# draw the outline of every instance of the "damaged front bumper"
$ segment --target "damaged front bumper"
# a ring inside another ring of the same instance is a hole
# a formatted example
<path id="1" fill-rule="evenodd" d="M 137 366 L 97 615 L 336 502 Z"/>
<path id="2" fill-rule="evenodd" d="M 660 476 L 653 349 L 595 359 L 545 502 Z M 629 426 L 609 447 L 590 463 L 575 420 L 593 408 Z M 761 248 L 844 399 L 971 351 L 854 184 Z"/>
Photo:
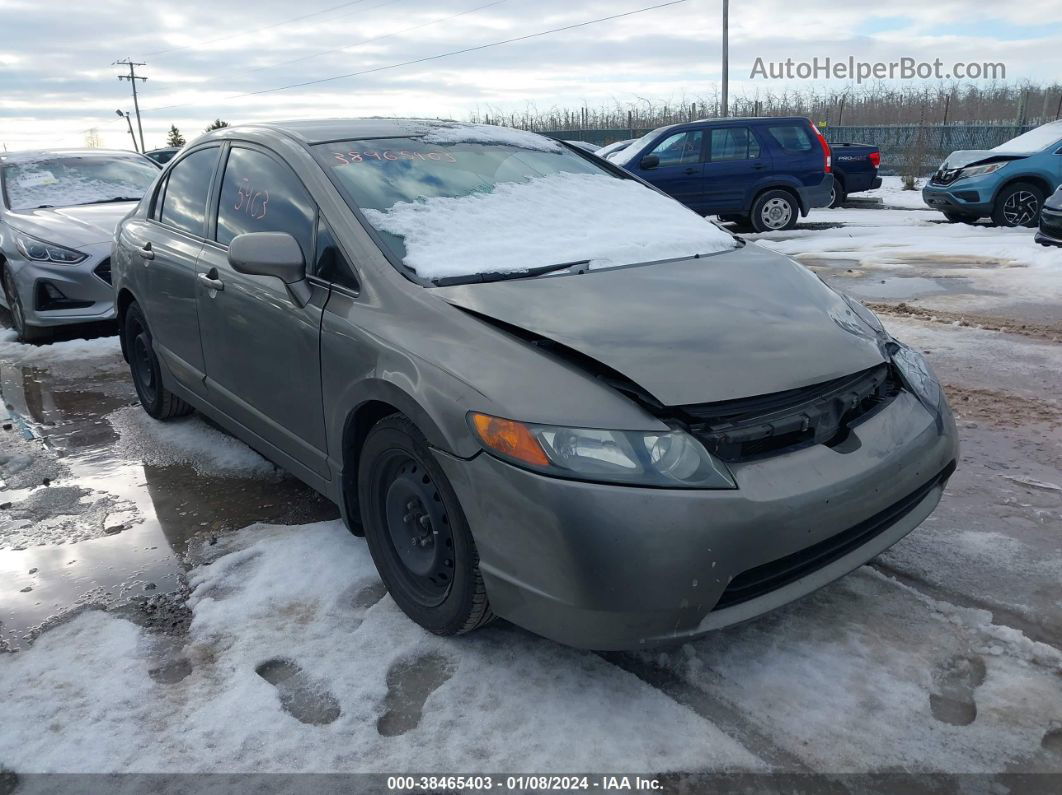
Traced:
<path id="1" fill-rule="evenodd" d="M 849 441 L 836 448 L 818 444 L 768 458 L 731 465 L 739 489 L 721 491 L 636 488 L 555 479 L 517 468 L 484 453 L 467 460 L 436 454 L 460 498 L 477 545 L 483 576 L 494 611 L 521 626 L 568 645 L 601 650 L 629 649 L 685 640 L 717 628 L 752 618 L 804 595 L 862 565 L 914 529 L 936 506 L 957 456 L 957 436 L 952 416 L 943 402 L 936 413 L 905 389 L 883 409 L 851 429 Z"/>

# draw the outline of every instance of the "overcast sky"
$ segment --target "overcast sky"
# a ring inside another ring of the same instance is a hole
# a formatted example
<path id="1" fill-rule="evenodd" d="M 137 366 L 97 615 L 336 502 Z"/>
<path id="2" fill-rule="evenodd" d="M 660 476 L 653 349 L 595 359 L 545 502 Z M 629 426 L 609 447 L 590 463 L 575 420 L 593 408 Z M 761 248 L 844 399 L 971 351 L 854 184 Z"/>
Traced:
<path id="1" fill-rule="evenodd" d="M 87 129 L 96 128 L 106 146 L 129 148 L 128 131 L 115 109 L 133 110 L 128 81 L 118 81 L 114 60 L 127 57 L 146 62 L 139 86 L 147 147 L 161 146 L 172 122 L 191 140 L 216 116 L 234 122 L 272 118 L 379 115 L 465 117 L 476 108 L 516 111 L 632 102 L 639 98 L 676 101 L 706 95 L 718 86 L 721 0 L 694 0 L 573 30 L 437 60 L 286 90 L 248 96 L 241 94 L 371 69 L 635 10 L 664 0 L 311 0 L 0 0 L 0 143 L 10 149 L 84 145 Z M 946 61 L 1003 61 L 1010 79 L 1049 82 L 1062 76 L 1062 4 L 1057 0 L 988 3 L 969 0 L 846 0 L 731 0 L 731 93 L 782 88 L 782 83 L 748 79 L 754 61 L 826 57 L 889 61 L 905 56 Z"/>

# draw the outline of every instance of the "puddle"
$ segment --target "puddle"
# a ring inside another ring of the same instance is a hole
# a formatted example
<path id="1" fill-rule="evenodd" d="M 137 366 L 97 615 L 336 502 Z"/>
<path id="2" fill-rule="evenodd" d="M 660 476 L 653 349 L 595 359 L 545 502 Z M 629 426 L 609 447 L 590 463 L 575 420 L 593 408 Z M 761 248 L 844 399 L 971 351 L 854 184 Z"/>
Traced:
<path id="1" fill-rule="evenodd" d="M 18 445 L 30 460 L 0 462 L 0 504 L 12 503 L 0 512 L 0 650 L 22 648 L 37 630 L 86 605 L 113 607 L 180 590 L 185 567 L 182 558 L 191 538 L 228 532 L 257 522 L 297 524 L 338 517 L 336 506 L 289 476 L 228 477 L 199 474 L 191 465 L 152 466 L 119 451 L 118 434 L 106 417 L 136 400 L 124 363 L 118 355 L 91 362 L 54 362 L 44 366 L 0 364 L 0 421 L 11 428 L 0 432 L 4 453 Z M 20 466 L 22 472 L 5 480 L 6 467 Z M 68 514 L 61 517 L 46 509 L 51 503 Z"/>
<path id="2" fill-rule="evenodd" d="M 846 280 L 845 290 L 858 298 L 877 299 L 905 299 L 937 294 L 951 291 L 949 287 L 942 284 L 940 280 L 923 277 L 897 277 L 887 276 L 883 278 L 867 278 Z"/>

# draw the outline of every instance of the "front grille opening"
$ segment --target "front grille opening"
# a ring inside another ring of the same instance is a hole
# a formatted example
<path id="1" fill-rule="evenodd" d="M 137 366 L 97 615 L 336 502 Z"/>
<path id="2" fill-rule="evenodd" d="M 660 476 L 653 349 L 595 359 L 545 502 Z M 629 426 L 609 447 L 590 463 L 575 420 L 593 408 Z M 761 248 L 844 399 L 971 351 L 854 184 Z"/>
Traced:
<path id="1" fill-rule="evenodd" d="M 901 382 L 891 365 L 883 364 L 854 375 L 807 387 L 770 395 L 726 402 L 678 407 L 678 417 L 712 454 L 729 463 L 749 461 L 793 451 L 816 444 L 837 446 L 844 442 L 852 428 L 868 419 L 894 399 L 901 391 Z"/>
<path id="2" fill-rule="evenodd" d="M 92 306 L 93 302 L 68 298 L 55 284 L 45 280 L 37 282 L 35 293 L 35 309 L 42 311 L 86 308 Z"/>
<path id="3" fill-rule="evenodd" d="M 870 518 L 825 540 L 790 555 L 750 569 L 732 579 L 712 610 L 718 610 L 748 601 L 783 587 L 824 567 L 870 541 L 887 530 L 907 515 L 937 486 L 943 486 L 955 470 L 955 462 L 951 462 L 947 467 L 912 493 Z"/>

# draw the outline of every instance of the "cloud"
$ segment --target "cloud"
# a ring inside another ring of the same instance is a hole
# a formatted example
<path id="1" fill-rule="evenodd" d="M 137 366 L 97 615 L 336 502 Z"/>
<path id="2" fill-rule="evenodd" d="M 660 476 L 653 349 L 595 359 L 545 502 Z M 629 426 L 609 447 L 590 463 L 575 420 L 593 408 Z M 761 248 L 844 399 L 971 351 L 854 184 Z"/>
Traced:
<path id="1" fill-rule="evenodd" d="M 484 8 L 490 0 L 318 0 L 296 5 L 287 0 L 161 0 L 145 6 L 142 0 L 103 0 L 93 4 L 48 0 L 0 0 L 4 32 L 0 47 L 0 141 L 10 148 L 83 144 L 86 129 L 97 128 L 107 146 L 128 147 L 128 130 L 114 109 L 133 110 L 128 81 L 118 81 L 114 60 L 128 56 L 148 64 L 140 70 L 149 80 L 138 85 L 148 147 L 161 145 L 172 122 L 192 138 L 217 116 L 231 121 L 337 115 L 412 115 L 462 118 L 478 106 L 518 113 L 530 104 L 542 108 L 690 97 L 711 93 L 719 81 L 719 0 L 697 0 L 585 28 L 448 58 L 275 93 L 241 96 L 254 91 L 372 69 L 639 8 L 653 0 L 503 0 Z M 891 61 L 903 56 L 958 61 L 1004 61 L 1010 78 L 1052 81 L 1062 70 L 1062 26 L 1056 0 L 1031 0 L 989 8 L 972 0 L 893 0 L 886 6 L 815 0 L 731 4 L 731 93 L 784 86 L 747 80 L 754 59 L 776 60 L 824 57 Z"/>

